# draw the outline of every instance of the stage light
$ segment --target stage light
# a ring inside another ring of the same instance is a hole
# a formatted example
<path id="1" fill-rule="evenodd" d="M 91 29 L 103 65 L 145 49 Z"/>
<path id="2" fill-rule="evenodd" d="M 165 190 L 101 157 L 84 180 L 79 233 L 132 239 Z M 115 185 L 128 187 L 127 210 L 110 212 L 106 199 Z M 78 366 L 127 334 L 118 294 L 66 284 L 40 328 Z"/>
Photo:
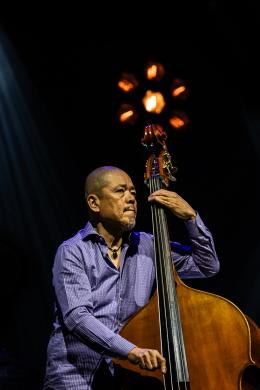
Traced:
<path id="1" fill-rule="evenodd" d="M 149 62 L 146 67 L 145 71 L 146 77 L 148 80 L 159 81 L 164 77 L 165 73 L 165 70 L 164 65 L 158 62 Z"/>
<path id="2" fill-rule="evenodd" d="M 175 78 L 173 81 L 171 89 L 171 94 L 173 98 L 177 98 L 183 100 L 185 100 L 189 95 L 189 89 L 187 84 L 185 81 L 178 78 Z"/>
<path id="3" fill-rule="evenodd" d="M 182 111 L 178 110 L 174 110 L 170 116 L 169 118 L 169 122 L 172 127 L 176 130 L 181 131 L 185 129 L 189 123 L 189 119 L 186 113 Z"/>
<path id="4" fill-rule="evenodd" d="M 123 92 L 128 93 L 132 91 L 137 88 L 139 84 L 138 81 L 134 75 L 129 73 L 123 73 L 119 79 L 118 82 L 118 86 Z"/>
<path id="5" fill-rule="evenodd" d="M 148 90 L 142 100 L 143 102 L 143 104 L 147 112 L 156 113 L 156 114 L 160 114 L 165 106 L 165 100 L 161 92 L 154 92 L 150 90 Z"/>
<path id="6" fill-rule="evenodd" d="M 118 113 L 118 119 L 120 123 L 134 124 L 136 122 L 138 115 L 137 111 L 133 105 L 125 103 L 122 103 L 119 108 Z"/>
<path id="7" fill-rule="evenodd" d="M 165 128 L 168 127 L 177 131 L 181 131 L 185 129 L 190 122 L 187 114 L 183 111 L 183 104 L 180 102 L 185 100 L 190 94 L 190 88 L 188 84 L 184 79 L 173 77 L 166 73 L 164 65 L 160 62 L 149 60 L 144 65 L 145 74 L 142 80 L 136 77 L 134 74 L 125 72 L 121 74 L 117 84 L 117 89 L 120 89 L 123 93 L 128 95 L 127 99 L 120 105 L 117 113 L 119 123 L 124 124 L 135 124 L 139 121 L 141 126 L 148 124 L 146 123 L 156 122 Z"/>

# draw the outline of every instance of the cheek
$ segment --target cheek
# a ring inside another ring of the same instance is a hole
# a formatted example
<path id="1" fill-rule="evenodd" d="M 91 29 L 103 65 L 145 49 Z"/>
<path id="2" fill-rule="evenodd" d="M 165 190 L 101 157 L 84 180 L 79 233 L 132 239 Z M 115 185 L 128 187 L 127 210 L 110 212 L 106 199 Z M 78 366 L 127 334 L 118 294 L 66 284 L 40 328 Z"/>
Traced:
<path id="1" fill-rule="evenodd" d="M 115 202 L 112 206 L 114 214 L 118 216 L 122 217 L 124 213 L 123 212 L 124 206 L 125 205 L 121 204 L 121 202 Z"/>

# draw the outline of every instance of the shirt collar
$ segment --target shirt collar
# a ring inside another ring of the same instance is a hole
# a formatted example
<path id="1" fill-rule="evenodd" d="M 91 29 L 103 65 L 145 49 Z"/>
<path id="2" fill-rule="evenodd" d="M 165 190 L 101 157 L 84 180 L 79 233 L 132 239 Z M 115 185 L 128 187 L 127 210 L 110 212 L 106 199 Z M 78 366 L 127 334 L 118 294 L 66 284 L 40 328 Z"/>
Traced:
<path id="1" fill-rule="evenodd" d="M 91 222 L 89 221 L 88 221 L 85 226 L 80 232 L 81 236 L 83 240 L 91 237 L 96 236 L 96 238 L 101 237 L 93 226 Z"/>
<path id="2" fill-rule="evenodd" d="M 82 240 L 87 239 L 93 238 L 99 241 L 99 240 L 104 241 L 104 239 L 96 230 L 90 221 L 88 221 L 85 226 L 80 232 L 82 239 Z M 123 242 L 129 244 L 131 239 L 132 232 L 127 232 L 123 234 Z"/>

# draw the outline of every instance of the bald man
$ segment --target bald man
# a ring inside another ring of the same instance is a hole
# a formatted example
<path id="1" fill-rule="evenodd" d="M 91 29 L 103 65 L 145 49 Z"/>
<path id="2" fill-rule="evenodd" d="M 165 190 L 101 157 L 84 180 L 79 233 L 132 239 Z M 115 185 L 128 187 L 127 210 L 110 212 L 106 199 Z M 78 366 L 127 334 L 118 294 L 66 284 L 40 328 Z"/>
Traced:
<path id="1" fill-rule="evenodd" d="M 135 345 L 119 335 L 120 330 L 129 318 L 149 301 L 155 280 L 153 236 L 148 233 L 134 231 L 137 212 L 136 192 L 133 182 L 127 173 L 119 168 L 111 166 L 104 166 L 96 169 L 87 176 L 85 184 L 85 195 L 89 216 L 86 226 L 71 238 L 63 242 L 57 250 L 53 268 L 53 283 L 56 299 L 54 324 L 47 351 L 47 362 L 44 389 L 61 390 L 91 390 L 117 388 L 116 376 L 112 361 L 113 357 L 127 359 L 134 364 L 138 363 L 141 368 L 148 370 L 160 369 L 164 374 L 167 368 L 165 360 L 158 350 L 147 349 L 145 345 Z M 162 189 L 155 192 L 148 197 L 148 202 L 155 202 L 167 208 L 176 216 L 184 221 L 191 244 L 190 250 L 178 243 L 172 244 L 173 257 L 176 269 L 181 278 L 197 278 L 210 277 L 219 271 L 219 263 L 211 234 L 202 221 L 198 213 L 180 196 L 175 192 Z"/>

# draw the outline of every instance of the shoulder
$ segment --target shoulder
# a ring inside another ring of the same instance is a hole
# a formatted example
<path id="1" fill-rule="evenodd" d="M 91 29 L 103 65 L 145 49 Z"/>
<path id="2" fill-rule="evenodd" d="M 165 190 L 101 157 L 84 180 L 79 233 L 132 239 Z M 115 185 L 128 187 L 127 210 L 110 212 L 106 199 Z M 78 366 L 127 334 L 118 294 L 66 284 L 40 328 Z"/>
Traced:
<path id="1" fill-rule="evenodd" d="M 83 269 L 84 265 L 84 258 L 85 254 L 89 252 L 88 248 L 88 244 L 81 235 L 80 231 L 73 236 L 63 241 L 58 247 L 55 254 L 53 268 L 54 272 L 60 272 L 63 270 L 70 271 L 76 268 L 79 269 Z"/>
<path id="2" fill-rule="evenodd" d="M 81 258 L 84 252 L 88 250 L 88 246 L 90 245 L 91 241 L 85 237 L 85 229 L 83 229 L 78 231 L 75 235 L 63 241 L 57 248 L 55 258 L 59 257 L 74 258 L 74 257 Z"/>
<path id="3" fill-rule="evenodd" d="M 140 231 L 138 232 L 134 231 L 131 233 L 130 240 L 133 242 L 139 243 L 148 242 L 152 242 L 153 240 L 153 235 L 149 233 Z"/>
<path id="4" fill-rule="evenodd" d="M 130 247 L 134 248 L 140 253 L 147 253 L 152 254 L 153 250 L 153 235 L 149 233 L 145 232 L 132 232 L 130 238 Z"/>
<path id="5" fill-rule="evenodd" d="M 82 239 L 81 234 L 80 236 L 80 231 L 73 236 L 65 240 L 58 246 L 57 251 L 64 250 L 71 248 L 71 249 L 76 248 L 81 245 Z"/>
<path id="6" fill-rule="evenodd" d="M 82 241 L 81 231 L 78 232 L 73 236 L 63 241 L 60 245 L 60 247 L 66 246 L 70 246 L 72 247 L 77 245 L 81 243 Z"/>
<path id="7" fill-rule="evenodd" d="M 76 249 L 74 250 L 88 246 L 88 243 L 92 241 L 93 239 L 95 240 L 98 235 L 97 234 L 90 222 L 87 222 L 87 223 L 84 228 L 80 229 L 77 233 L 65 240 L 59 245 L 58 250 L 71 249 L 71 250 Z"/>

